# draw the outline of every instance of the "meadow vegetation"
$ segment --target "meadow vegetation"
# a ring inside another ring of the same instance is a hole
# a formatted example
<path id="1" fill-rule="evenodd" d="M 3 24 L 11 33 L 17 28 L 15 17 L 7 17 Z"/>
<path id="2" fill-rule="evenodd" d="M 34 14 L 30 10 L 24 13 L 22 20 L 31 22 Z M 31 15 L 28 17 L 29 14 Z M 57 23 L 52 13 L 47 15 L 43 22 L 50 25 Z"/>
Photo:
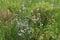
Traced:
<path id="1" fill-rule="evenodd" d="M 55 1 L 47 0 L 0 0 L 0 40 L 60 40 L 60 7 L 59 9 L 60 5 L 59 7 L 60 3 L 60 0 L 53 0 Z"/>

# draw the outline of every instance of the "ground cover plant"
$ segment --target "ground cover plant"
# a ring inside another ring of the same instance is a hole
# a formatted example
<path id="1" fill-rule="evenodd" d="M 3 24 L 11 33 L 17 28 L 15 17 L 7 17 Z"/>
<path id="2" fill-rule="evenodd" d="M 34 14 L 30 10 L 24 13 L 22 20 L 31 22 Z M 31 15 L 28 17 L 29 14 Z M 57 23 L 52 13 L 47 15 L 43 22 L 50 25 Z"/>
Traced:
<path id="1" fill-rule="evenodd" d="M 59 9 L 60 5 L 59 7 L 60 3 L 60 0 L 0 0 L 0 40 L 60 40 L 60 7 Z"/>

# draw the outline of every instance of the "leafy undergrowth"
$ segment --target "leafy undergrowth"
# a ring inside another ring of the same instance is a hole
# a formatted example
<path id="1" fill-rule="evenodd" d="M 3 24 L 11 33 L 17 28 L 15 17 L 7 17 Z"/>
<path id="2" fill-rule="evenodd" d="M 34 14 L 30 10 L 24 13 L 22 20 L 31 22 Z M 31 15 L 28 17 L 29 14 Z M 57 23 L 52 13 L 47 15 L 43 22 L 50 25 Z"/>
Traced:
<path id="1" fill-rule="evenodd" d="M 26 1 L 22 0 L 0 0 L 0 5 L 1 3 L 0 8 L 0 40 L 60 40 L 60 23 L 59 25 L 60 21 L 60 16 L 59 12 L 60 14 L 60 9 L 57 4 L 59 4 L 57 2 L 59 1 L 55 2 L 55 4 L 52 3 L 48 1 L 44 2 L 45 1 L 33 0 L 24 0 Z"/>

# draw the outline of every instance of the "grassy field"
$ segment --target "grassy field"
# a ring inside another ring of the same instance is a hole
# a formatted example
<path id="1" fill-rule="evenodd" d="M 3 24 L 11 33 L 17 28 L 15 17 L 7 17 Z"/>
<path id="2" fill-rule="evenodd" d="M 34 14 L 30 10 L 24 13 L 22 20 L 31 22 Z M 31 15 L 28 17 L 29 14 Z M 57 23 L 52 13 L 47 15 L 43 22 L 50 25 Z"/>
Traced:
<path id="1" fill-rule="evenodd" d="M 0 40 L 60 40 L 60 0 L 0 0 Z"/>

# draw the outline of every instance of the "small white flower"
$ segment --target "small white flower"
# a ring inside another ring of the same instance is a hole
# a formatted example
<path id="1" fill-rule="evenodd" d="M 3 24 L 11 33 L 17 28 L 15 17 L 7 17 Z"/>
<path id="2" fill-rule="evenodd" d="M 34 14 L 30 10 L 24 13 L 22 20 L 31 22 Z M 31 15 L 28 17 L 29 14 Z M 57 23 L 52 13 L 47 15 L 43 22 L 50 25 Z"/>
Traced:
<path id="1" fill-rule="evenodd" d="M 21 22 L 20 25 L 23 26 L 28 26 L 28 22 L 26 20 L 25 22 Z"/>
<path id="2" fill-rule="evenodd" d="M 18 19 L 19 18 L 15 18 L 16 22 Z"/>
<path id="3" fill-rule="evenodd" d="M 28 33 L 29 35 L 32 31 L 30 28 L 28 31 Z"/>
<path id="4" fill-rule="evenodd" d="M 44 24 L 40 24 L 41 28 L 43 25 Z"/>
<path id="5" fill-rule="evenodd" d="M 24 30 L 19 30 L 23 33 L 24 33 Z"/>
<path id="6" fill-rule="evenodd" d="M 39 17 L 35 18 L 35 15 L 34 15 L 32 20 L 37 21 L 39 20 Z"/>
<path id="7" fill-rule="evenodd" d="M 24 12 L 26 9 L 26 7 L 23 6 L 22 9 Z"/>
<path id="8" fill-rule="evenodd" d="M 22 36 L 22 33 L 18 33 L 19 36 Z"/>
<path id="9" fill-rule="evenodd" d="M 20 22 L 17 22 L 17 25 L 20 25 Z"/>
<path id="10" fill-rule="evenodd" d="M 21 9 L 23 12 L 26 11 L 26 8 L 24 4 L 22 4 L 22 8 Z"/>
<path id="11" fill-rule="evenodd" d="M 23 29 L 26 31 L 28 29 Z"/>

